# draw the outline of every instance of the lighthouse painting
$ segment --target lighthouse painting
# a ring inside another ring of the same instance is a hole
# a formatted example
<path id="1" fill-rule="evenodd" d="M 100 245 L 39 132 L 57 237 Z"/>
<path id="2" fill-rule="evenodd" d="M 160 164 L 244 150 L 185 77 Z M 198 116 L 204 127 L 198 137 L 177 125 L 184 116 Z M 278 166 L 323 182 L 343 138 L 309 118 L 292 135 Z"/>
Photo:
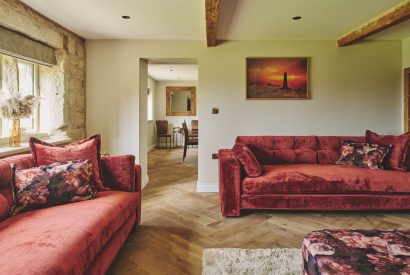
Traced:
<path id="1" fill-rule="evenodd" d="M 308 99 L 308 58 L 289 58 L 282 57 L 278 58 L 247 58 L 247 86 L 246 95 L 247 99 Z"/>

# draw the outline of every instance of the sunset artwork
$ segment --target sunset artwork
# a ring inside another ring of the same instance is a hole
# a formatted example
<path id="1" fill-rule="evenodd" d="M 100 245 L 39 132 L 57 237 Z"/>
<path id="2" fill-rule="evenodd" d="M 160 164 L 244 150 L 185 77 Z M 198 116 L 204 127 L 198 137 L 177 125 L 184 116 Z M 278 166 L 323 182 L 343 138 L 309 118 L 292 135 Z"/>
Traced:
<path id="1" fill-rule="evenodd" d="M 308 58 L 282 58 L 247 58 L 247 99 L 308 99 Z"/>

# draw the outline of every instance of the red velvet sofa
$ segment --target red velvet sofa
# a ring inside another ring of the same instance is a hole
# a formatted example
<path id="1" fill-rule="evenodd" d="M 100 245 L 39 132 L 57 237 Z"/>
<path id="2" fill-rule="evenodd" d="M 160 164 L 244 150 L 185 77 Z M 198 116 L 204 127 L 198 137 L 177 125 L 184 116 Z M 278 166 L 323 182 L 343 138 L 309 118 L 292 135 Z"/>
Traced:
<path id="1" fill-rule="evenodd" d="M 107 270 L 130 232 L 140 222 L 141 200 L 141 180 L 140 166 L 135 164 L 135 156 L 102 157 L 101 162 L 105 182 L 111 190 L 98 193 L 95 199 L 42 209 L 22 213 L 12 217 L 8 216 L 12 203 L 12 194 L 10 188 L 10 163 L 16 163 L 19 168 L 26 169 L 34 166 L 31 154 L 27 154 L 0 159 L 0 274 L 104 274 Z"/>
<path id="2" fill-rule="evenodd" d="M 364 137 L 338 136 L 238 136 L 235 142 L 247 145 L 262 166 L 263 172 L 261 176 L 253 178 L 247 177 L 241 164 L 231 149 L 219 149 L 219 189 L 221 204 L 221 211 L 224 216 L 240 216 L 242 209 L 288 209 L 319 210 L 405 210 L 410 209 L 410 173 L 390 170 L 375 170 L 334 165 L 340 155 L 340 149 L 344 140 L 351 140 L 357 142 L 364 142 Z M 410 153 L 407 153 L 406 166 L 410 169 Z"/>

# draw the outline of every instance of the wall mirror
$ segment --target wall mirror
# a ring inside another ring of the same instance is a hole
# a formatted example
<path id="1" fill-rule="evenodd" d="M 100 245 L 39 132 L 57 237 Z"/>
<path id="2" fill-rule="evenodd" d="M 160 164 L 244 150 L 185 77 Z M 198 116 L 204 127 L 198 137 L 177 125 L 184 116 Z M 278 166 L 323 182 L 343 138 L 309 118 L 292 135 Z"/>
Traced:
<path id="1" fill-rule="evenodd" d="M 182 87 L 180 86 L 176 87 L 166 87 L 166 116 L 196 116 L 196 88 L 191 86 Z"/>

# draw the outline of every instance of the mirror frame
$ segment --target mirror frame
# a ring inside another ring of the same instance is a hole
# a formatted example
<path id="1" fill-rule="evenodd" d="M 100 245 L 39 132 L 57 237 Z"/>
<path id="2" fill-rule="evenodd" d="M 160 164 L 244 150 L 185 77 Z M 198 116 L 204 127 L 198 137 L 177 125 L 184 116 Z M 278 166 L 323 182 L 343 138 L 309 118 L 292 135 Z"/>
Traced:
<path id="1" fill-rule="evenodd" d="M 196 116 L 196 87 L 194 86 L 167 86 L 166 89 L 166 115 L 169 116 Z M 171 110 L 171 106 L 170 101 L 172 92 L 181 92 L 184 91 L 190 91 L 191 93 L 191 111 L 187 112 L 172 112 Z"/>

